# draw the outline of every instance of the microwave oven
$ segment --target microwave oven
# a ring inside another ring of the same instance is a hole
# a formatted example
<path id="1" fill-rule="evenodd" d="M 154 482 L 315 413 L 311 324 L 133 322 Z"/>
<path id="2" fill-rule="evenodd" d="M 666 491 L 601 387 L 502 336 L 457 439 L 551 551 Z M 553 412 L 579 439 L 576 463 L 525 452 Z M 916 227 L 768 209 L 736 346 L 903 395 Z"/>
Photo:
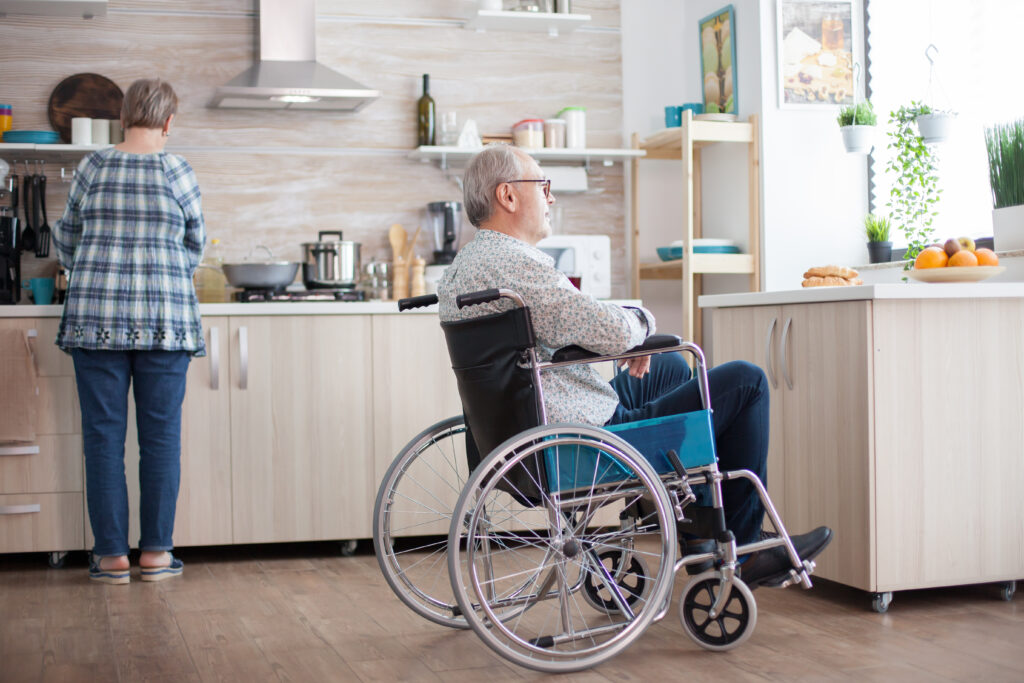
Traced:
<path id="1" fill-rule="evenodd" d="M 555 267 L 568 275 L 579 276 L 579 287 L 582 292 L 600 299 L 611 298 L 610 238 L 606 235 L 555 235 L 542 240 L 535 246 L 555 259 Z"/>

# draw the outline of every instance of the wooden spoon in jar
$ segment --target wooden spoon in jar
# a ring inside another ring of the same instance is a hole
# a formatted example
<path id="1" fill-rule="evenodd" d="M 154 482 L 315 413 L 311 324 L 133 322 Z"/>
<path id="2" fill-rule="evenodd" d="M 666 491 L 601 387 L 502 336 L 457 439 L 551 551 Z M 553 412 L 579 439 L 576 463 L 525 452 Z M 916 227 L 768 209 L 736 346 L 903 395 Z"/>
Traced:
<path id="1" fill-rule="evenodd" d="M 392 224 L 389 230 L 389 240 L 393 253 L 393 260 L 401 260 L 403 255 L 407 236 L 406 232 L 401 224 Z"/>

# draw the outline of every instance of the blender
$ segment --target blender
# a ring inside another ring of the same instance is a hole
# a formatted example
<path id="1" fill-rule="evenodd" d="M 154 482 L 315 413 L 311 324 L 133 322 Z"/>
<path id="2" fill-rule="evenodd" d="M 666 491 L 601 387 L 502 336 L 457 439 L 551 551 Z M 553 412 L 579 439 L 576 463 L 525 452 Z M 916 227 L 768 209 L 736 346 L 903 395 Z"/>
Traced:
<path id="1" fill-rule="evenodd" d="M 461 225 L 462 209 L 461 203 L 453 201 L 440 201 L 427 203 L 427 217 L 433 233 L 435 249 L 433 253 L 433 265 L 446 265 L 451 264 L 456 254 Z"/>

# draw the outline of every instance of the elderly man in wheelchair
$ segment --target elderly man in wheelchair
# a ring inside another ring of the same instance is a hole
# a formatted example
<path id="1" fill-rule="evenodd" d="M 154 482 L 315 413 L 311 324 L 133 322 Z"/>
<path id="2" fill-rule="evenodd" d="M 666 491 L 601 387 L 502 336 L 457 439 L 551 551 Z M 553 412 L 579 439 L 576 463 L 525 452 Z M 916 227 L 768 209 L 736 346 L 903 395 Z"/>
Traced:
<path id="1" fill-rule="evenodd" d="M 401 301 L 401 309 L 437 302 L 465 413 L 428 428 L 405 446 L 382 481 L 375 510 L 374 541 L 382 571 L 397 595 L 420 615 L 445 626 L 470 627 L 496 652 L 523 666 L 552 673 L 587 668 L 614 656 L 669 610 L 675 573 L 682 568 L 691 576 L 679 599 L 679 617 L 688 635 L 708 650 L 731 649 L 750 637 L 757 619 L 752 588 L 800 584 L 809 589 L 813 560 L 832 539 L 828 527 L 789 537 L 765 490 L 769 413 L 767 381 L 759 367 L 735 361 L 707 370 L 701 348 L 670 335 L 655 335 L 655 320 L 649 311 L 601 302 L 578 291 L 535 244 L 551 233 L 547 210 L 555 200 L 537 162 L 516 147 L 488 146 L 471 160 L 463 181 L 468 218 L 480 231 L 458 254 L 439 284 L 437 295 Z M 611 360 L 627 369 L 607 382 L 593 363 Z M 694 374 L 680 352 L 692 354 Z M 762 530 L 766 510 L 772 531 Z"/>

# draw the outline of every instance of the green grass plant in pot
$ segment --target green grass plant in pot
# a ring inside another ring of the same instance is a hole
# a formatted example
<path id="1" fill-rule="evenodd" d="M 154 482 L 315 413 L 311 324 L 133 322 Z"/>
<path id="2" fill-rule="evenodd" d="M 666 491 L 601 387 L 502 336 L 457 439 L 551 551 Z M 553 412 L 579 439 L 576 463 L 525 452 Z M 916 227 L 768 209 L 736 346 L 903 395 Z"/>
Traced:
<path id="1" fill-rule="evenodd" d="M 873 146 L 874 133 L 877 122 L 877 117 L 870 102 L 866 100 L 841 109 L 837 119 L 847 153 L 870 153 Z"/>
<path id="2" fill-rule="evenodd" d="M 934 153 L 919 134 L 914 125 L 919 112 L 923 106 L 917 101 L 891 112 L 889 124 L 893 126 L 887 133 L 892 154 L 886 166 L 886 172 L 893 178 L 887 205 L 892 223 L 901 230 L 907 241 L 907 250 L 904 258 L 908 259 L 908 269 L 919 252 L 933 242 L 934 228 L 932 224 L 938 213 L 936 207 L 942 191 L 938 186 L 937 160 Z"/>
<path id="3" fill-rule="evenodd" d="M 877 216 L 873 214 L 868 214 L 865 219 L 864 224 L 869 257 L 869 263 L 886 263 L 891 260 L 892 244 L 890 237 L 891 220 L 885 216 Z"/>
<path id="4" fill-rule="evenodd" d="M 997 250 L 1004 251 L 1024 249 L 1024 118 L 1007 124 L 997 125 L 984 130 L 990 170 L 990 180 L 993 196 L 993 228 L 994 244 Z"/>

